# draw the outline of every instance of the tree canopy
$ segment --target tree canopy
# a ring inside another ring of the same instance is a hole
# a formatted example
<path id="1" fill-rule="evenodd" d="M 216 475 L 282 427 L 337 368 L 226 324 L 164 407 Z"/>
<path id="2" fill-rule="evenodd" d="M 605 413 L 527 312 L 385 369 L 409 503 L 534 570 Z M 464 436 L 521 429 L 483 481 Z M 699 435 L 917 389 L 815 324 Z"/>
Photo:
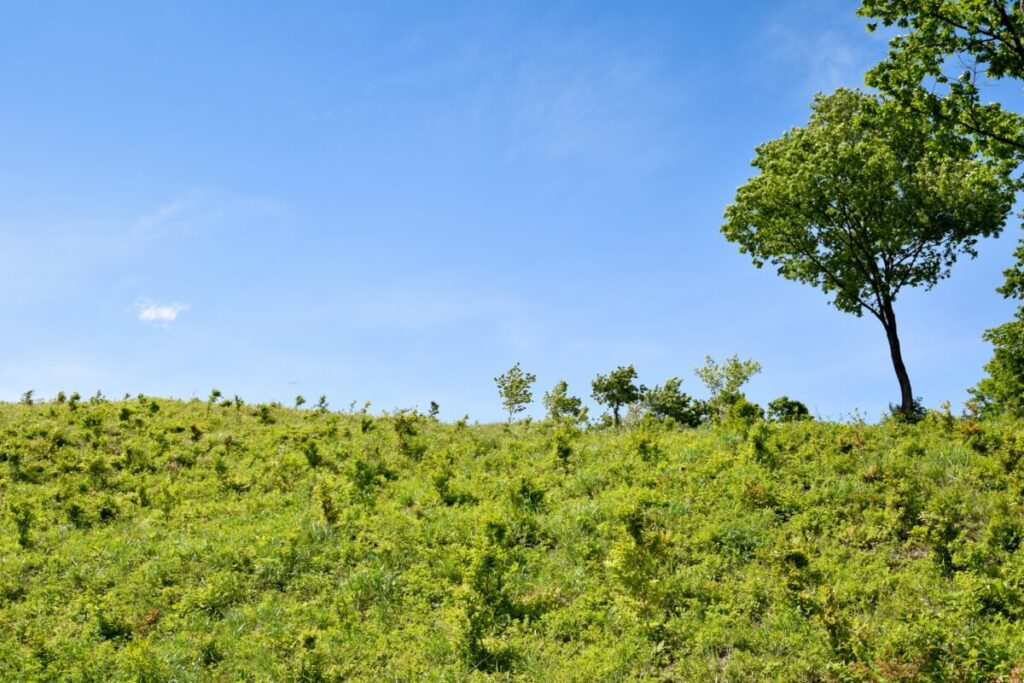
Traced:
<path id="1" fill-rule="evenodd" d="M 592 382 L 592 396 L 598 403 L 609 406 L 612 410 L 613 420 L 616 427 L 620 425 L 620 410 L 622 406 L 638 401 L 641 396 L 641 389 L 634 383 L 638 375 L 633 365 L 621 366 L 610 372 L 607 376 L 599 374 Z"/>
<path id="2" fill-rule="evenodd" d="M 526 407 L 532 400 L 531 385 L 536 381 L 536 376 L 531 373 L 524 373 L 518 362 L 505 373 L 494 378 L 503 406 L 508 413 L 508 421 L 510 425 L 514 414 L 524 411 Z"/>
<path id="3" fill-rule="evenodd" d="M 1024 117 L 1003 107 L 999 102 L 982 99 L 983 91 L 990 99 L 994 90 L 984 86 L 1003 79 L 1024 80 L 1024 9 L 1014 0 L 864 0 L 857 13 L 869 19 L 868 30 L 876 30 L 879 25 L 898 28 L 899 33 L 890 39 L 888 57 L 866 74 L 867 83 L 909 107 L 972 137 L 980 149 L 1012 168 L 1024 157 Z"/>
<path id="4" fill-rule="evenodd" d="M 715 419 L 723 420 L 731 407 L 744 398 L 739 389 L 754 375 L 761 371 L 761 365 L 756 360 L 750 359 L 742 360 L 735 354 L 720 364 L 716 362 L 709 356 L 705 356 L 704 365 L 694 368 L 694 373 L 705 385 L 709 392 L 709 407 L 714 411 Z"/>
<path id="5" fill-rule="evenodd" d="M 543 400 L 544 404 L 548 411 L 548 417 L 553 420 L 558 421 L 569 419 L 576 421 L 585 420 L 587 411 L 580 398 L 568 394 L 568 383 L 564 380 L 560 380 L 550 392 L 545 393 Z"/>
<path id="6" fill-rule="evenodd" d="M 778 422 L 795 422 L 811 419 L 810 412 L 806 405 L 800 401 L 791 399 L 787 396 L 781 396 L 768 403 L 768 408 L 767 413 L 770 420 Z"/>
<path id="7" fill-rule="evenodd" d="M 682 380 L 678 378 L 669 378 L 663 385 L 657 385 L 652 388 L 643 388 L 641 392 L 643 404 L 649 413 L 659 419 L 672 418 L 677 424 L 691 427 L 695 427 L 700 424 L 705 407 L 681 390 Z"/>

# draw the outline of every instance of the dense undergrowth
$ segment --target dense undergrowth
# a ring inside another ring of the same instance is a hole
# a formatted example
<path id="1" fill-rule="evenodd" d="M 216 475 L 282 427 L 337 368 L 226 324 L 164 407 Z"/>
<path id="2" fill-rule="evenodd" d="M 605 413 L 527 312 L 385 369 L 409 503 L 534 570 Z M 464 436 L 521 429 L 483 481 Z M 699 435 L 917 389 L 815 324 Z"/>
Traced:
<path id="1" fill-rule="evenodd" d="M 447 424 L 410 412 L 381 416 L 144 399 L 125 401 L 0 406 L 0 680 L 315 681 L 527 680 L 535 681 L 1010 681 L 1024 659 L 1024 422 L 954 419 L 934 414 L 917 426 L 799 423 L 680 430 L 649 421 L 631 429 L 579 431 L 571 426 L 537 422 L 506 427 Z"/>

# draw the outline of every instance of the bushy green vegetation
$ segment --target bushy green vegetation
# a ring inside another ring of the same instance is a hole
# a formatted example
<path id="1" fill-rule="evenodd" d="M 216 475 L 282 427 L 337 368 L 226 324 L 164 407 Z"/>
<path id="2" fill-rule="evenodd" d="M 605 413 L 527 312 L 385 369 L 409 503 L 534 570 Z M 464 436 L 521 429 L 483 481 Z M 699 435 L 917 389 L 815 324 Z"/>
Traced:
<path id="1" fill-rule="evenodd" d="M 190 403 L 142 398 L 121 402 L 71 401 L 0 406 L 0 680 L 208 680 L 881 681 L 993 681 L 1024 665 L 1024 423 L 1007 419 L 981 422 L 934 413 L 918 424 L 749 423 L 738 419 L 713 428 L 684 429 L 648 416 L 631 429 L 580 429 L 575 420 L 477 426 L 446 424 L 409 410 L 381 416 L 289 409 L 275 405 L 247 406 L 237 399 Z"/>

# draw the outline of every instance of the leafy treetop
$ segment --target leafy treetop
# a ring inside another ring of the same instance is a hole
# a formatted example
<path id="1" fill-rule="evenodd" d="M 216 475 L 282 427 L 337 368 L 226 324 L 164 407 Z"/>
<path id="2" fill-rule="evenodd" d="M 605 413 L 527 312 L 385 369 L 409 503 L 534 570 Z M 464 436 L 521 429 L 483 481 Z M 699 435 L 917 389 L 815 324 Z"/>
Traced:
<path id="1" fill-rule="evenodd" d="M 867 27 L 873 32 L 879 25 L 898 28 L 899 33 L 890 39 L 888 57 L 867 73 L 866 82 L 908 107 L 971 136 L 982 151 L 1012 169 L 1024 158 L 1024 116 L 1006 109 L 997 102 L 983 101 L 982 94 L 993 95 L 992 82 L 1004 79 L 1024 80 L 1024 10 L 1016 0 L 863 0 L 858 14 L 872 20 Z"/>
<path id="2" fill-rule="evenodd" d="M 714 361 L 710 356 L 706 356 L 704 365 L 695 368 L 694 373 L 706 386 L 710 395 L 709 402 L 711 406 L 717 413 L 719 419 L 723 419 L 728 410 L 729 406 L 741 398 L 740 388 L 754 375 L 761 371 L 761 366 L 757 361 L 750 359 L 741 360 L 735 354 L 720 364 Z"/>
<path id="3" fill-rule="evenodd" d="M 790 399 L 786 396 L 782 396 L 769 402 L 768 407 L 768 415 L 769 419 L 779 422 L 793 422 L 811 419 L 810 412 L 805 404 L 797 400 Z"/>
<path id="4" fill-rule="evenodd" d="M 1014 197 L 1008 176 L 974 158 L 967 140 L 939 132 L 925 120 L 873 95 L 843 89 L 814 98 L 810 123 L 758 147 L 753 165 L 761 172 L 742 186 L 727 210 L 722 232 L 758 265 L 773 264 L 784 277 L 822 288 L 840 310 L 860 316 L 865 310 L 880 318 L 904 286 L 932 286 L 948 275 L 959 254 L 974 256 L 977 239 L 997 235 L 1003 228 Z"/>
<path id="5" fill-rule="evenodd" d="M 592 397 L 600 404 L 609 406 L 612 411 L 615 426 L 620 426 L 620 410 L 623 405 L 628 405 L 639 400 L 641 396 L 641 389 L 636 385 L 637 373 L 633 365 L 621 366 L 610 372 L 607 376 L 599 374 L 592 382 Z"/>
<path id="6" fill-rule="evenodd" d="M 585 419 L 587 410 L 582 404 L 582 399 L 568 394 L 568 383 L 564 380 L 560 380 L 552 390 L 544 395 L 543 401 L 550 418 L 557 421 L 568 419 L 576 421 Z"/>
<path id="7" fill-rule="evenodd" d="M 704 406 L 693 400 L 691 396 L 681 391 L 682 380 L 678 378 L 669 378 L 663 386 L 659 385 L 643 391 L 643 401 L 647 410 L 658 419 L 671 418 L 678 424 L 693 427 L 699 426 L 703 416 Z"/>

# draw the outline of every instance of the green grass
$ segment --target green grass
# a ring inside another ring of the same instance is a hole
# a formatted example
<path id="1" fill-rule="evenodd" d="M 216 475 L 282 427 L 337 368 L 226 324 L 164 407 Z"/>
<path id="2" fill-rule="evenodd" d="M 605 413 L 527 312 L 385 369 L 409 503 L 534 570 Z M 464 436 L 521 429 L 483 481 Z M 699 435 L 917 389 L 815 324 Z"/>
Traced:
<path id="1" fill-rule="evenodd" d="M 954 420 L 935 415 L 917 426 L 803 423 L 683 431 L 648 422 L 634 429 L 582 431 L 549 423 L 473 426 L 443 424 L 410 412 L 385 417 L 145 399 L 129 401 L 0 406 L 0 681 L 484 681 L 1009 681 L 1024 659 L 1024 422 Z"/>

